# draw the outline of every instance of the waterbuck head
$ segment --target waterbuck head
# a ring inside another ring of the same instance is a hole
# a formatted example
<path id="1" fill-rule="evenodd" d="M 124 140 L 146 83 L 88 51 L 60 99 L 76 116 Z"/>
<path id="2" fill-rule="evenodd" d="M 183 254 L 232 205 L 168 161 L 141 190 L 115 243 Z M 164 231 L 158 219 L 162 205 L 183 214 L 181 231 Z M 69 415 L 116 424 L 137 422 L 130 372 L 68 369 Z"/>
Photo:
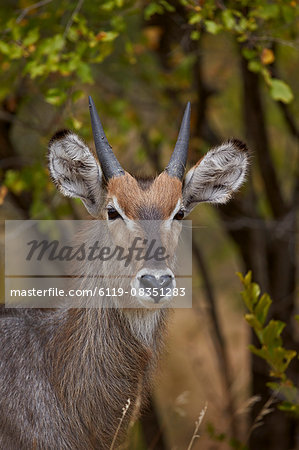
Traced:
<path id="1" fill-rule="evenodd" d="M 181 228 L 181 222 L 197 204 L 203 202 L 222 204 L 227 202 L 244 181 L 248 164 L 248 153 L 245 145 L 238 140 L 231 140 L 211 150 L 193 167 L 189 171 L 184 179 L 190 132 L 190 102 L 186 107 L 174 151 L 165 170 L 155 178 L 145 180 L 134 177 L 122 168 L 109 145 L 93 101 L 89 98 L 91 121 L 97 158 L 79 137 L 70 131 L 59 131 L 49 142 L 49 168 L 51 176 L 61 193 L 66 196 L 80 198 L 88 211 L 93 217 L 104 220 L 115 244 L 125 246 L 131 244 L 137 232 L 149 242 L 154 238 L 156 246 L 166 248 L 166 252 L 172 257 L 168 260 L 147 262 L 142 260 L 135 264 L 133 279 L 130 286 L 148 288 L 175 287 L 175 279 L 171 263 L 172 262 Z M 138 299 L 144 304 L 157 303 L 161 304 L 166 299 L 160 295 L 154 297 L 147 294 Z M 150 224 L 147 228 L 146 223 Z"/>

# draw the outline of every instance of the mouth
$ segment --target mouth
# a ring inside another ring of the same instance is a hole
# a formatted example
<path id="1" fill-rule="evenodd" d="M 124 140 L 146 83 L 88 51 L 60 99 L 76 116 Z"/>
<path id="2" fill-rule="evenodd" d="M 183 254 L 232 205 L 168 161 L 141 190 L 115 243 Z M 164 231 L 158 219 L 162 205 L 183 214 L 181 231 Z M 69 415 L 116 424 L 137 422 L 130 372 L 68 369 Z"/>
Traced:
<path id="1" fill-rule="evenodd" d="M 151 308 L 158 309 L 167 307 L 171 302 L 172 298 L 172 296 L 167 296 L 159 297 L 159 299 L 152 297 L 148 295 L 139 295 L 135 297 L 135 298 L 139 305 L 144 308 Z"/>

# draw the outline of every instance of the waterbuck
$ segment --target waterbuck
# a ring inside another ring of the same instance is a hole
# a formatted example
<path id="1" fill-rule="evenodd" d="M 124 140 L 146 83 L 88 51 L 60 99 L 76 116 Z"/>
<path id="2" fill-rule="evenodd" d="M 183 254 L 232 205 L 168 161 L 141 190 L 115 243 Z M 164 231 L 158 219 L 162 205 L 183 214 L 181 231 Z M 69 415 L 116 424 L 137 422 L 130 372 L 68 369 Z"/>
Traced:
<path id="1" fill-rule="evenodd" d="M 111 308 L 60 308 L 55 310 L 29 309 L 3 310 L 0 325 L 0 448 L 6 450 L 29 449 L 51 450 L 56 449 L 107 449 L 124 441 L 127 428 L 136 417 L 148 394 L 152 376 L 161 348 L 168 310 L 162 306 L 172 301 L 161 295 L 141 294 L 133 299 L 137 308 L 121 308 L 121 299 Z M 190 103 L 186 107 L 176 145 L 166 169 L 154 179 L 137 179 L 123 169 L 114 155 L 105 135 L 93 102 L 90 97 L 89 104 L 97 158 L 78 136 L 69 131 L 59 132 L 50 140 L 48 158 L 50 175 L 62 195 L 81 199 L 91 216 L 104 221 L 113 241 L 129 233 L 134 236 L 134 221 L 161 221 L 161 240 L 168 250 L 175 248 L 178 237 L 176 225 L 200 202 L 225 203 L 244 181 L 248 163 L 247 147 L 239 140 L 231 140 L 209 151 L 187 174 L 183 182 L 188 150 L 190 126 Z M 143 260 L 135 271 L 131 286 L 154 289 L 164 287 L 175 288 L 175 279 L 172 268 L 169 264 L 148 265 Z M 119 420 L 126 403 L 128 407 L 119 430 Z M 94 234 L 97 221 L 91 221 L 91 229 Z M 118 266 L 114 270 L 117 279 Z M 89 270 L 83 266 L 82 273 Z"/>

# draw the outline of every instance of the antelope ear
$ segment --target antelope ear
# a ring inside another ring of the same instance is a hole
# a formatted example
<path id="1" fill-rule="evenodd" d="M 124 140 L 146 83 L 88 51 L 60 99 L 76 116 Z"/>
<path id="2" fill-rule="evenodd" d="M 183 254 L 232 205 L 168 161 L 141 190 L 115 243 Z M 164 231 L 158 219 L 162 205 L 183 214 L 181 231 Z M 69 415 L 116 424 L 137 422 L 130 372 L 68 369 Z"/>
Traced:
<path id="1" fill-rule="evenodd" d="M 239 189 L 245 179 L 248 167 L 249 160 L 249 156 L 247 148 L 245 144 L 238 140 L 234 139 L 224 143 L 220 146 L 210 150 L 187 174 L 185 179 L 183 191 L 183 200 L 187 215 L 199 202 L 207 202 L 217 204 L 224 204 L 231 198 L 233 193 Z"/>
<path id="2" fill-rule="evenodd" d="M 100 166 L 90 150 L 82 140 L 75 134 L 70 131 L 64 130 L 55 134 L 50 141 L 48 148 L 48 165 L 51 177 L 60 192 L 67 197 L 73 197 L 81 199 L 89 213 L 95 217 L 97 216 L 103 200 L 102 177 L 102 172 Z"/>

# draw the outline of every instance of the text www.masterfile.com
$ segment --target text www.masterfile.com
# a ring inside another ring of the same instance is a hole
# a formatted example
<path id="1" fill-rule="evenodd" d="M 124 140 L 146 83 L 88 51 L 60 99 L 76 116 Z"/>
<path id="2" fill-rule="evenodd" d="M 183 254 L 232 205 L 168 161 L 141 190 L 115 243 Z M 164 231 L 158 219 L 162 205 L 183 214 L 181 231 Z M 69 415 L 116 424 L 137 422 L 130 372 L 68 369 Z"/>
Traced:
<path id="1" fill-rule="evenodd" d="M 119 297 L 125 295 L 130 295 L 134 297 L 148 295 L 153 296 L 176 297 L 178 296 L 183 297 L 186 295 L 186 291 L 184 287 L 178 288 L 141 288 L 137 289 L 133 287 L 129 289 L 117 288 L 111 288 L 95 287 L 92 289 L 69 289 L 67 290 L 54 287 L 51 287 L 46 289 L 39 289 L 35 288 L 27 289 L 10 289 L 10 297 L 94 297 L 98 296 L 103 297 Z"/>

